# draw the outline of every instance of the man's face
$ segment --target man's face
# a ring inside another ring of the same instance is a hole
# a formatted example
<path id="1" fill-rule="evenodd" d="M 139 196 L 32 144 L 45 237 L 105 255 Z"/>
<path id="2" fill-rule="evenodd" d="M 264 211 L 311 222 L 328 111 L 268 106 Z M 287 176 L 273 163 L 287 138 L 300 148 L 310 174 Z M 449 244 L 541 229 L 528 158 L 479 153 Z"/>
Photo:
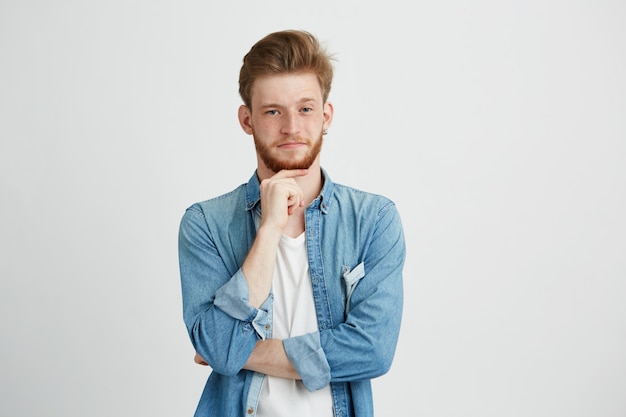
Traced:
<path id="1" fill-rule="evenodd" d="M 253 135 L 260 169 L 266 168 L 275 173 L 283 169 L 298 169 L 311 167 L 314 163 L 319 164 L 319 155 L 322 145 L 322 131 L 330 125 L 332 117 L 332 107 L 329 102 L 324 105 L 320 86 L 315 74 L 307 73 L 284 74 L 261 77 L 254 82 L 251 94 L 251 109 L 242 106 L 239 117 L 243 128 L 248 133 Z"/>

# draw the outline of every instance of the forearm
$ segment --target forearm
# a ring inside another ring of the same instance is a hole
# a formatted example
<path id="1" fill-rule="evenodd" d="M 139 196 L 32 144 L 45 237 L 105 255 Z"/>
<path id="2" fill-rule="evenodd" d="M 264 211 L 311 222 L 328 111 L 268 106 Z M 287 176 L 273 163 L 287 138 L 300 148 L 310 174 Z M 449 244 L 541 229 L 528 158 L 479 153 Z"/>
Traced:
<path id="1" fill-rule="evenodd" d="M 248 282 L 249 290 L 249 301 L 251 306 L 257 307 L 263 303 L 269 295 L 271 290 L 278 245 L 283 231 L 298 209 L 304 206 L 302 190 L 294 179 L 307 174 L 307 170 L 283 170 L 271 177 L 263 179 L 260 184 L 261 207 L 262 215 L 255 239 L 241 268 Z M 296 220 L 304 221 L 303 212 L 299 211 Z"/>
<path id="2" fill-rule="evenodd" d="M 243 368 L 246 369 L 277 377 L 300 380 L 300 376 L 289 359 L 284 349 L 282 340 L 278 339 L 265 339 L 267 340 L 257 342 L 256 346 Z"/>
<path id="3" fill-rule="evenodd" d="M 249 304 L 257 309 L 269 296 L 271 290 L 278 244 L 281 235 L 280 230 L 266 227 L 260 227 L 258 231 L 254 242 L 241 268 L 249 286 Z"/>

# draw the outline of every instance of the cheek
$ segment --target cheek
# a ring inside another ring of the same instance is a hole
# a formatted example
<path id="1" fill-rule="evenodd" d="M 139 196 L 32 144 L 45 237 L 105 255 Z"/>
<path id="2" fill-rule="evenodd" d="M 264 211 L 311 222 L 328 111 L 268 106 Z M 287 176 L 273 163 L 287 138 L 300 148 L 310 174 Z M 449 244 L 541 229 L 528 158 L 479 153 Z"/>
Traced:
<path id="1" fill-rule="evenodd" d="M 258 133 L 270 131 L 274 128 L 274 124 L 271 120 L 263 119 L 255 119 L 251 120 L 251 126 L 254 131 Z"/>

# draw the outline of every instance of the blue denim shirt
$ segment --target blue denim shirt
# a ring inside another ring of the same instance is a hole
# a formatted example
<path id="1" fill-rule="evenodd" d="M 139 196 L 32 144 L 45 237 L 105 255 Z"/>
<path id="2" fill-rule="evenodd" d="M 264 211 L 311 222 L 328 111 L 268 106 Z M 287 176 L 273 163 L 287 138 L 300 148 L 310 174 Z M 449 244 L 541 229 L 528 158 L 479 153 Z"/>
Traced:
<path id="1" fill-rule="evenodd" d="M 322 192 L 306 209 L 306 246 L 319 331 L 283 340 L 284 348 L 307 389 L 316 390 L 330 384 L 335 417 L 373 417 L 373 404 L 370 380 L 387 372 L 394 356 L 401 322 L 403 293 L 402 274 L 405 257 L 405 242 L 400 218 L 394 203 L 387 198 L 333 183 L 323 169 L 324 180 Z M 272 333 L 272 294 L 258 310 L 249 304 L 247 280 L 240 269 L 256 235 L 255 216 L 260 214 L 260 184 L 255 173 L 247 183 L 224 195 L 192 205 L 183 215 L 179 233 L 179 254 L 184 321 L 194 348 L 209 364 L 212 369 L 197 408 L 195 416 L 235 417 L 254 416 L 264 375 L 242 369 L 258 340 L 270 338 Z"/>

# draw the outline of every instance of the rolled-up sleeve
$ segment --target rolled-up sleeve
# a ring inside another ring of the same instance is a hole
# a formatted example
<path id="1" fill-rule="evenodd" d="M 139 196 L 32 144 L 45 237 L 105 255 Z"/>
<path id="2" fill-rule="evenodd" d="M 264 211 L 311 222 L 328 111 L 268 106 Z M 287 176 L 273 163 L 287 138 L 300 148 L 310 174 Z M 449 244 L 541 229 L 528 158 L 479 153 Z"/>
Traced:
<path id="1" fill-rule="evenodd" d="M 247 280 L 240 269 L 230 280 L 217 291 L 215 296 L 214 305 L 233 318 L 251 324 L 260 339 L 265 340 L 267 333 L 270 320 L 269 312 L 271 307 L 273 297 L 271 294 L 268 298 L 258 309 L 251 306 L 249 302 L 249 292 Z"/>
<path id="2" fill-rule="evenodd" d="M 310 391 L 314 391 L 322 388 L 330 383 L 331 378 L 330 367 L 321 346 L 319 332 L 315 332 L 286 339 L 282 342 L 287 354 L 300 376 L 305 387 Z"/>

